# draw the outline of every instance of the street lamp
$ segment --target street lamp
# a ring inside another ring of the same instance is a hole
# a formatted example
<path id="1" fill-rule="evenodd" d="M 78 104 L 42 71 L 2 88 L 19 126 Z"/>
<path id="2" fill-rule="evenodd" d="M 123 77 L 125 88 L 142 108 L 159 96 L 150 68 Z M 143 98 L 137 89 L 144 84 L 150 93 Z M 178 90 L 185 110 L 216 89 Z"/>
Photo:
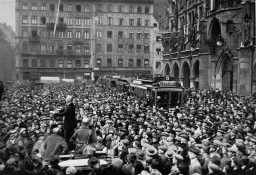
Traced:
<path id="1" fill-rule="evenodd" d="M 217 39 L 217 42 L 216 43 L 218 47 L 220 47 L 225 44 L 225 43 L 222 37 L 221 36 L 220 34 Z"/>

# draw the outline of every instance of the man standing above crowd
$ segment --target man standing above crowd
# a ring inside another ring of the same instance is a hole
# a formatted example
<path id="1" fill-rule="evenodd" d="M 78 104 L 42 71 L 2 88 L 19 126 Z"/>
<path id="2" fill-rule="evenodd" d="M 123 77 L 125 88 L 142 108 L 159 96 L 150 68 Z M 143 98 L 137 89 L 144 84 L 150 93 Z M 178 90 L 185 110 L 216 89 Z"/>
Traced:
<path id="1" fill-rule="evenodd" d="M 73 97 L 69 95 L 66 98 L 66 107 L 58 113 L 55 113 L 54 116 L 56 117 L 61 116 L 59 117 L 64 117 L 63 124 L 64 133 L 64 137 L 66 141 L 68 144 L 70 150 L 75 148 L 74 147 L 71 143 L 70 140 L 71 137 L 74 133 L 74 129 L 76 128 L 77 124 L 75 111 L 75 107 L 73 103 Z"/>

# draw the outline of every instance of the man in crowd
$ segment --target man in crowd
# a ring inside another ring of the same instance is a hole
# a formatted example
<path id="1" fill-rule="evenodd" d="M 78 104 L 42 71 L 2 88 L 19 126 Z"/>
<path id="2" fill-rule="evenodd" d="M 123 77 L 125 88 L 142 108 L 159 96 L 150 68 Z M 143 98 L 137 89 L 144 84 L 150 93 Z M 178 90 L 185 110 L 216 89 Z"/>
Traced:
<path id="1" fill-rule="evenodd" d="M 76 129 L 77 124 L 76 120 L 75 107 L 73 103 L 73 97 L 69 95 L 66 98 L 66 107 L 59 112 L 54 114 L 55 117 L 64 117 L 63 123 L 64 129 L 64 137 L 69 146 L 70 150 L 71 149 L 75 147 L 70 143 L 70 139 L 74 132 L 75 127 Z"/>

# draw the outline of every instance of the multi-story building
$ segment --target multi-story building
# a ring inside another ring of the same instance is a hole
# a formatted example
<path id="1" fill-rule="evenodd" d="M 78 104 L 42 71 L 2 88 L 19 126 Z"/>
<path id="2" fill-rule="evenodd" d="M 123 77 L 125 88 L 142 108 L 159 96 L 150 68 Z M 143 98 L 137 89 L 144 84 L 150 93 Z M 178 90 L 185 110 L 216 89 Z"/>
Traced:
<path id="1" fill-rule="evenodd" d="M 113 74 L 129 76 L 148 75 L 151 73 L 151 64 L 150 31 L 158 25 L 152 22 L 153 14 L 153 0 L 133 0 L 129 1 L 121 0 L 76 0 L 72 1 L 66 0 L 61 0 L 59 5 L 58 0 L 16 0 L 16 28 L 17 38 L 19 45 L 19 57 L 17 61 L 17 70 L 20 80 L 36 78 L 43 76 L 55 76 L 63 78 L 88 78 L 96 79 L 100 76 L 108 74 Z"/>
<path id="2" fill-rule="evenodd" d="M 151 37 L 150 42 L 151 40 L 151 44 L 150 46 L 152 49 L 152 55 L 151 59 L 152 63 L 151 66 L 152 64 L 153 77 L 162 76 L 163 66 L 163 57 L 162 53 L 163 49 L 161 38 L 162 31 L 157 28 L 153 28 L 150 35 Z M 159 22 L 155 19 L 153 19 L 154 23 L 158 24 L 159 26 Z"/>
<path id="3" fill-rule="evenodd" d="M 227 91 L 246 96 L 256 92 L 256 79 L 255 34 L 255 1 L 247 0 L 234 0 L 230 1 L 224 0 L 178 0 L 171 1 L 167 10 L 166 23 L 166 33 L 162 35 L 164 51 L 164 75 L 168 74 L 176 78 L 177 80 L 182 82 L 184 86 L 188 88 L 205 89 L 218 89 Z"/>
<path id="4" fill-rule="evenodd" d="M 15 50 L 15 34 L 12 28 L 11 27 L 6 25 L 7 24 L 1 24 L 0 22 L 0 81 L 14 81 L 15 79 L 16 74 L 15 73 L 15 55 L 16 57 Z"/>

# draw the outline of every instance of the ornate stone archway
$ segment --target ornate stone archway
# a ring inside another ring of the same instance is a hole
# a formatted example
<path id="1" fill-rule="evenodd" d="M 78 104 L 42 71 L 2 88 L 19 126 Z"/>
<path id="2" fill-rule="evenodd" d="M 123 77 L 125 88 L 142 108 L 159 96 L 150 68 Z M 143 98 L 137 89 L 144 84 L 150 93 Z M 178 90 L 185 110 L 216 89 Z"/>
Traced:
<path id="1" fill-rule="evenodd" d="M 175 62 L 173 65 L 173 70 L 172 68 L 173 73 L 173 77 L 174 77 L 176 81 L 179 81 L 179 77 L 180 75 L 179 71 L 179 67 L 177 63 Z"/>

